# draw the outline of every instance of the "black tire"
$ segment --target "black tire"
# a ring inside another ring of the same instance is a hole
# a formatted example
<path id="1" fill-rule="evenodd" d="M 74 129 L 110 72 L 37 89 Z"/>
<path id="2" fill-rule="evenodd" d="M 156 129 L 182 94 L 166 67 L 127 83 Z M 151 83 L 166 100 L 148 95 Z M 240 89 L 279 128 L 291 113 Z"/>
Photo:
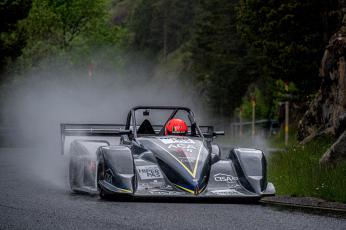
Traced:
<path id="1" fill-rule="evenodd" d="M 109 200 L 110 199 L 110 195 L 109 195 L 102 189 L 99 190 L 99 195 L 101 199 L 105 200 Z"/>
<path id="2" fill-rule="evenodd" d="M 76 192 L 75 188 L 78 186 L 76 182 L 75 171 L 76 170 L 75 167 L 74 162 L 71 156 L 69 163 L 69 181 L 70 187 L 72 191 L 72 192 Z"/>

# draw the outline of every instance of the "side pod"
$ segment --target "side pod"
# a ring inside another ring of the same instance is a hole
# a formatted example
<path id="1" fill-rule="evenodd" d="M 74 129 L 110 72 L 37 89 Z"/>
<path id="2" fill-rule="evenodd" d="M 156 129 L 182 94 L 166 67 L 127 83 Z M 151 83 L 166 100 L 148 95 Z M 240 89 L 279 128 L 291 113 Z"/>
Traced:
<path id="1" fill-rule="evenodd" d="M 132 194 L 135 189 L 135 183 L 134 164 L 133 157 L 129 148 L 125 146 L 108 146 L 99 148 L 97 156 L 98 160 L 98 168 L 97 175 L 98 185 L 101 190 L 109 194 L 118 193 L 125 193 Z"/>
<path id="2" fill-rule="evenodd" d="M 235 148 L 230 151 L 229 158 L 232 160 L 238 175 L 240 183 L 248 190 L 257 194 L 262 194 L 266 190 L 267 186 L 266 160 L 264 155 L 262 151 L 255 149 L 239 148 Z"/>

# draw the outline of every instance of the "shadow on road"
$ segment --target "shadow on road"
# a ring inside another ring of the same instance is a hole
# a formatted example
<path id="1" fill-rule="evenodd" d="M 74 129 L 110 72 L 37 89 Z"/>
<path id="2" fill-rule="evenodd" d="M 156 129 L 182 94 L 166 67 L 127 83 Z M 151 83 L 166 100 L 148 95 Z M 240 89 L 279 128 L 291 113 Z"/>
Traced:
<path id="1" fill-rule="evenodd" d="M 112 197 L 112 196 L 105 198 L 100 198 L 98 194 L 92 194 L 81 192 L 74 192 L 70 195 L 75 198 L 97 199 L 101 202 L 131 202 L 154 203 L 196 203 L 211 204 L 215 203 L 220 204 L 249 204 L 253 205 L 254 204 L 259 205 L 259 198 L 226 198 L 204 197 L 142 197 L 124 196 L 120 196 Z"/>
<path id="2" fill-rule="evenodd" d="M 230 198 L 218 198 L 196 197 L 131 197 L 127 196 L 119 197 L 110 197 L 106 199 L 102 198 L 99 198 L 96 194 L 95 197 L 98 197 L 100 202 L 131 202 L 154 203 L 193 203 L 212 204 L 216 203 L 219 204 L 251 204 L 251 205 L 255 204 L 259 205 L 259 199 L 239 198 L 230 199 Z"/>

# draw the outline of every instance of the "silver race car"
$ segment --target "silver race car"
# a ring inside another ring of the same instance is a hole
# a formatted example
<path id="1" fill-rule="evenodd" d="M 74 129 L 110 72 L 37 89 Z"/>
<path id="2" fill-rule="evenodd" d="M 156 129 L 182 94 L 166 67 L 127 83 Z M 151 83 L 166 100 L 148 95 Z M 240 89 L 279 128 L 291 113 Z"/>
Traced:
<path id="1" fill-rule="evenodd" d="M 126 196 L 145 197 L 196 197 L 251 198 L 258 199 L 263 196 L 274 195 L 275 191 L 273 184 L 267 181 L 265 156 L 261 150 L 245 148 L 233 148 L 222 160 L 219 146 L 213 143 L 213 139 L 218 135 L 223 135 L 224 131 L 214 131 L 212 126 L 198 126 L 191 110 L 185 107 L 151 106 L 140 106 L 130 109 L 125 125 L 105 124 L 61 124 L 62 153 L 70 155 L 69 172 L 69 178 L 71 189 L 76 192 L 99 193 L 102 198 Z"/>

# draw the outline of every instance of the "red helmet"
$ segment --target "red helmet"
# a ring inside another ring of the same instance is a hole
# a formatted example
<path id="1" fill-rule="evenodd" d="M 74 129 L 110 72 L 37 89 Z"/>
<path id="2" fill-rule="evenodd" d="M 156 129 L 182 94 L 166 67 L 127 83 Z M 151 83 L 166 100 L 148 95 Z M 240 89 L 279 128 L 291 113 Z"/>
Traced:
<path id="1" fill-rule="evenodd" d="M 168 122 L 165 127 L 165 135 L 186 135 L 187 131 L 188 133 L 188 128 L 185 122 L 181 119 L 174 118 L 169 121 Z"/>

